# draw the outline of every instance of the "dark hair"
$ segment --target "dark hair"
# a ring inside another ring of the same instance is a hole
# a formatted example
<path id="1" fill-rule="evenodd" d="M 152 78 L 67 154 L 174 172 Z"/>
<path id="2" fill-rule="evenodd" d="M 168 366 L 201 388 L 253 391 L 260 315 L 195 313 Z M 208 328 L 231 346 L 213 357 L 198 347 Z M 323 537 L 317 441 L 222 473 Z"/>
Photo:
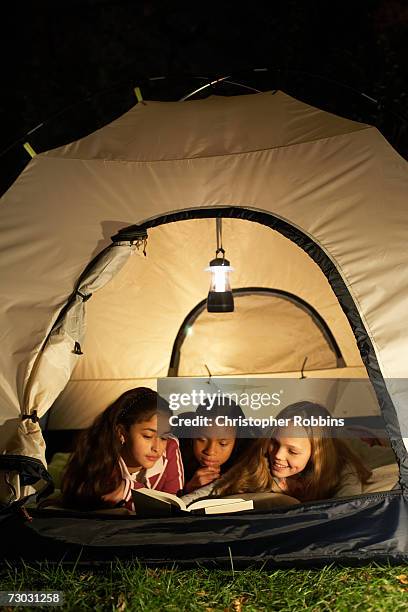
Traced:
<path id="1" fill-rule="evenodd" d="M 170 412 L 167 404 L 154 390 L 144 387 L 139 387 L 127 391 L 109 406 L 95 419 L 92 425 L 78 436 L 76 447 L 63 474 L 61 488 L 63 506 L 86 510 L 106 507 L 110 505 L 103 502 L 102 496 L 113 491 L 118 488 L 122 479 L 119 463 L 121 446 L 118 433 L 119 425 L 128 431 L 133 424 L 148 420 L 159 411 L 165 413 L 167 417 Z"/>
<path id="2" fill-rule="evenodd" d="M 201 466 L 194 455 L 193 446 L 193 442 L 197 437 L 197 429 L 194 427 L 196 435 L 193 436 L 192 428 L 184 427 L 178 435 L 180 436 L 180 449 L 182 454 L 185 476 L 185 482 L 188 483 Z M 189 417 L 202 416 L 211 416 L 214 421 L 217 416 L 227 416 L 230 418 L 246 418 L 240 406 L 230 399 L 228 402 L 222 403 L 216 401 L 209 412 L 208 405 L 205 403 L 198 406 L 196 411 L 187 413 Z M 241 457 L 247 447 L 249 442 L 246 438 L 251 437 L 251 432 L 237 425 L 236 430 L 236 438 L 232 452 L 229 458 L 221 467 L 222 474 L 227 472 Z M 187 416 L 186 412 L 183 416 Z"/>

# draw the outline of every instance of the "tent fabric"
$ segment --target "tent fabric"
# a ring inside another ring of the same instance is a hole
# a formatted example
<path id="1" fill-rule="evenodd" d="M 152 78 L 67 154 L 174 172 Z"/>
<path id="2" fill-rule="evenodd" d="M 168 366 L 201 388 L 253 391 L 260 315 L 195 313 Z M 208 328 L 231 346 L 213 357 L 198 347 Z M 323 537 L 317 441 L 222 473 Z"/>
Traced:
<path id="1" fill-rule="evenodd" d="M 79 357 L 82 353 L 81 348 L 85 334 L 85 303 L 95 292 L 99 290 L 112 279 L 123 266 L 136 247 L 129 244 L 120 245 L 116 244 L 113 248 L 106 249 L 82 279 L 60 323 L 54 327 L 30 374 L 30 378 L 27 388 L 27 399 L 26 404 L 29 414 L 35 410 L 40 418 L 49 409 L 53 402 L 68 382 Z"/>
<path id="2" fill-rule="evenodd" d="M 88 270 L 79 283 L 75 293 L 59 323 L 56 324 L 31 369 L 29 381 L 26 387 L 25 414 L 23 421 L 15 422 L 16 427 L 14 435 L 9 436 L 5 444 L 5 451 L 11 455 L 32 457 L 40 461 L 46 467 L 45 445 L 38 420 L 50 407 L 57 396 L 66 385 L 75 366 L 76 360 L 81 353 L 80 347 L 85 331 L 85 303 L 90 296 L 106 284 L 124 264 L 136 247 L 129 243 L 125 245 L 117 244 L 113 247 L 105 250 Z M 11 486 L 0 488 L 0 503 L 4 503 L 9 499 L 10 489 L 16 492 L 17 499 L 33 493 L 32 485 L 22 486 L 20 482 L 22 476 L 16 472 L 8 476 L 0 464 L 0 481 L 8 482 L 12 478 Z"/>
<path id="3" fill-rule="evenodd" d="M 63 319 L 53 327 L 42 350 L 28 362 L 22 405 L 24 414 L 29 414 L 36 410 L 39 418 L 44 414 L 67 383 L 80 353 L 80 344 L 83 339 L 85 331 L 85 308 L 84 304 L 88 296 L 102 287 L 115 275 L 135 248 L 128 242 L 125 246 L 118 244 L 102 253 L 91 267 L 78 285 L 73 298 L 64 313 Z M 17 420 L 13 418 L 14 428 L 3 428 L 3 445 L 8 449 L 15 444 L 12 438 L 16 429 L 22 430 Z M 78 342 L 78 355 L 74 350 Z M 2 414 L 3 419 L 7 411 L 3 409 Z"/>
<path id="4" fill-rule="evenodd" d="M 255 95 L 227 97 L 211 96 L 203 100 L 185 102 L 163 102 L 147 101 L 142 105 L 137 105 L 118 119 L 84 138 L 43 154 L 48 156 L 68 159 L 132 162 L 183 160 L 193 158 L 203 158 L 290 147 L 345 135 L 372 128 L 368 125 L 336 116 L 305 104 L 279 91 Z"/>
<path id="5" fill-rule="evenodd" d="M 7 452 L 8 456 L 19 457 L 26 457 L 42 466 L 45 473 L 46 460 L 45 451 L 45 444 L 38 421 L 32 422 L 29 418 L 19 422 L 13 436 L 9 439 L 7 447 Z M 13 469 L 10 471 L 10 466 L 4 464 L 7 460 L 7 455 L 0 455 L 0 505 L 5 504 L 12 503 L 24 497 L 32 494 L 35 490 L 31 482 L 26 483 L 24 470 Z"/>
<path id="6" fill-rule="evenodd" d="M 233 515 L 176 517 L 167 519 L 150 519 L 89 515 L 80 517 L 78 513 L 45 511 L 33 512 L 33 522 L 23 524 L 15 519 L 7 520 L 3 549 L 5 558 L 43 559 L 60 560 L 75 562 L 98 561 L 108 561 L 115 558 L 136 559 L 145 563 L 157 565 L 176 563 L 191 567 L 198 563 L 211 567 L 231 567 L 231 557 L 236 568 L 259 563 L 271 567 L 293 565 L 311 567 L 332 562 L 358 564 L 374 560 L 398 563 L 406 562 L 408 555 L 406 527 L 408 516 L 408 500 L 396 490 L 383 493 L 373 493 L 362 497 L 311 503 L 263 513 L 238 513 Z"/>
<path id="7" fill-rule="evenodd" d="M 0 480 L 0 521 L 5 519 L 18 510 L 35 495 L 37 503 L 42 497 L 46 497 L 53 493 L 54 489 L 54 485 L 52 479 L 45 466 L 43 459 L 31 455 L 29 456 L 22 455 L 17 446 L 17 454 L 4 454 L 0 456 L 0 470 L 2 476 Z M 27 433 L 36 433 L 39 431 L 32 428 Z M 35 449 L 27 449 L 34 450 L 35 455 Z"/>

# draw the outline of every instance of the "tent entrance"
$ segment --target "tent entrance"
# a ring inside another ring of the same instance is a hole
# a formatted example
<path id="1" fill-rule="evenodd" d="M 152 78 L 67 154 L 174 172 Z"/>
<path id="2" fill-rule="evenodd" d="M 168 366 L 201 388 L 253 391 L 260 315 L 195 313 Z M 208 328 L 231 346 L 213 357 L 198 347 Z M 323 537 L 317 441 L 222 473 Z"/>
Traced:
<path id="1" fill-rule="evenodd" d="M 401 474 L 406 482 L 406 452 L 401 439 L 395 411 L 377 362 L 372 345 L 352 298 L 335 265 L 318 244 L 313 239 L 285 221 L 267 213 L 238 207 L 187 210 L 153 219 L 140 225 L 123 228 L 113 238 L 113 244 L 91 263 L 78 286 L 87 285 L 85 305 L 80 297 L 80 306 L 89 313 L 87 339 L 77 338 L 84 354 L 77 357 L 77 366 L 66 388 L 56 402 L 49 420 L 49 428 L 53 430 L 79 429 L 88 426 L 95 413 L 86 414 L 79 408 L 98 398 L 100 402 L 99 411 L 110 402 L 110 395 L 115 396 L 127 388 L 140 384 L 153 385 L 156 378 L 167 374 L 173 345 L 184 319 L 198 301 L 190 291 L 190 280 L 202 276 L 201 302 L 208 290 L 208 280 L 202 271 L 212 254 L 213 246 L 202 248 L 198 238 L 206 233 L 199 224 L 207 223 L 206 229 L 213 238 L 213 219 L 219 215 L 227 223 L 245 226 L 243 231 L 237 231 L 238 239 L 228 246 L 228 255 L 235 246 L 237 252 L 246 250 L 245 237 L 253 229 L 269 236 L 273 235 L 288 243 L 315 267 L 326 285 L 330 287 L 337 299 L 349 333 L 353 330 L 352 343 L 359 359 L 351 362 L 350 373 L 358 370 L 358 376 L 366 376 L 363 363 L 372 383 L 382 410 L 388 433 L 401 466 Z M 113 280 L 104 291 L 105 297 L 97 308 L 98 297 L 88 300 L 91 292 L 85 276 L 101 278 L 94 270 L 103 270 L 106 278 L 106 260 L 116 252 L 130 250 L 146 231 L 149 235 L 148 255 L 157 253 L 156 270 L 162 271 L 162 276 L 156 278 L 143 267 L 148 258 L 133 258 L 140 263 L 139 274 L 133 275 L 130 286 L 123 272 L 114 271 L 111 276 Z M 152 295 L 157 298 L 144 305 L 143 315 L 162 299 L 169 287 L 175 286 L 182 289 L 189 299 L 181 310 L 179 298 L 176 294 L 165 300 L 152 327 L 154 333 L 147 337 L 145 319 L 139 317 L 131 319 L 132 304 L 140 302 L 156 282 Z M 196 251 L 203 258 L 189 270 L 169 264 L 170 254 L 176 251 L 186 258 L 183 249 L 189 238 L 194 241 Z M 96 354 L 108 364 L 116 364 L 120 358 L 126 358 L 133 365 L 128 374 L 99 376 L 93 358 Z M 114 295 L 119 295 L 121 289 L 123 298 L 116 302 L 128 316 L 119 316 L 116 329 L 108 330 L 106 317 L 99 321 L 99 328 L 92 328 L 92 323 L 109 310 Z M 156 328 L 160 318 L 162 329 L 170 329 L 171 344 L 163 352 L 162 335 Z M 125 344 L 116 338 L 119 329 L 135 336 L 134 344 L 127 339 Z M 104 349 L 100 341 L 111 333 L 113 352 Z M 260 257 L 258 253 L 250 272 L 258 270 Z M 154 361 L 156 353 L 165 356 L 158 366 Z M 89 348 L 94 342 L 97 353 L 90 354 Z M 281 269 L 285 261 L 284 257 L 275 268 Z M 239 266 L 238 258 L 231 258 L 233 265 Z M 130 299 L 128 311 L 123 302 Z M 340 349 L 343 359 L 348 358 Z M 75 410 L 75 423 L 71 420 Z M 262 250 L 261 256 L 269 255 Z M 78 291 L 74 298 L 78 302 Z"/>

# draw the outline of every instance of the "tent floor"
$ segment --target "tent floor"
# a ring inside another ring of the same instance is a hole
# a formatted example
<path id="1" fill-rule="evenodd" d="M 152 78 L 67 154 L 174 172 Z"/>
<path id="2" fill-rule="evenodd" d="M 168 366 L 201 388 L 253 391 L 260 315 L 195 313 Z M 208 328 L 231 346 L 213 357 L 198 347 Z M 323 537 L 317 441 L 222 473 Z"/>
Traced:
<path id="1" fill-rule="evenodd" d="M 105 515 L 54 512 L 50 510 L 35 510 L 31 522 L 24 521 L 17 515 L 2 518 L 0 525 L 3 559 L 16 560 L 98 564 L 118 559 L 138 560 L 148 565 L 169 565 L 176 563 L 182 566 L 230 567 L 240 567 L 260 565 L 264 567 L 317 567 L 333 561 L 350 565 L 362 564 L 373 560 L 400 563 L 408 561 L 408 497 L 398 490 L 351 498 L 310 503 L 262 513 L 245 512 L 233 515 L 176 517 L 163 519 L 148 519 L 125 516 L 121 517 Z"/>

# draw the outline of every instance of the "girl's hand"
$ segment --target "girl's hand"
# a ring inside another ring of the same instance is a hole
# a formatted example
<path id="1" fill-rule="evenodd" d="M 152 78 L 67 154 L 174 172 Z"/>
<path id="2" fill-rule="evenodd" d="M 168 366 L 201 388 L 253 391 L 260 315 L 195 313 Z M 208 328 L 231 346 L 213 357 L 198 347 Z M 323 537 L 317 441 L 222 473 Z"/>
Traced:
<path id="1" fill-rule="evenodd" d="M 118 503 L 123 500 L 124 496 L 125 488 L 125 481 L 122 481 L 118 488 L 113 491 L 102 496 L 102 500 L 106 502 L 113 504 L 111 505 L 115 505 Z"/>
<path id="2" fill-rule="evenodd" d="M 185 489 L 187 493 L 189 493 L 195 490 L 216 480 L 220 477 L 220 466 L 213 466 L 211 467 L 203 467 L 198 469 L 195 473 L 191 480 L 186 484 Z"/>

